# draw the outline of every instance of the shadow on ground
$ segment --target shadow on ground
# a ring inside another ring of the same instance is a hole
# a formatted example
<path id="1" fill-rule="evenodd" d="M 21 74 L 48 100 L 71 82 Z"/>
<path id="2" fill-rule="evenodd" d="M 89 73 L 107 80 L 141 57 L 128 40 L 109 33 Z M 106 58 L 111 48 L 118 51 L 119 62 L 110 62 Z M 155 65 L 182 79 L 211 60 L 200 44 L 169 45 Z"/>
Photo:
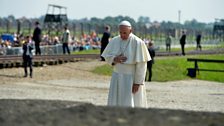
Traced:
<path id="1" fill-rule="evenodd" d="M 2 99 L 0 102 L 0 125 L 3 126 L 53 126 L 110 126 L 223 126 L 224 122 L 224 113 L 200 112 L 187 111 L 177 110 L 155 109 L 125 108 L 112 107 L 100 106 L 95 106 L 91 104 L 86 103 L 63 101 L 58 101 L 36 100 L 24 100 L 6 99 Z"/>

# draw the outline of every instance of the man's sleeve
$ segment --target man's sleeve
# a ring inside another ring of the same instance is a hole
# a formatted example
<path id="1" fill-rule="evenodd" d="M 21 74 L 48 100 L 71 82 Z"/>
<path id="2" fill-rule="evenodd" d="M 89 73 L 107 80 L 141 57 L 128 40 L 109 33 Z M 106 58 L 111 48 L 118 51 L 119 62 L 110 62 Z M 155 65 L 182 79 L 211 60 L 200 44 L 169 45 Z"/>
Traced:
<path id="1" fill-rule="evenodd" d="M 147 62 L 138 62 L 136 65 L 135 75 L 134 82 L 136 84 L 144 84 L 145 80 L 145 78 L 147 67 Z"/>
<path id="2" fill-rule="evenodd" d="M 112 57 L 106 57 L 105 59 L 108 64 L 113 65 L 115 64 L 113 64 L 115 56 L 110 56 Z"/>
<path id="3" fill-rule="evenodd" d="M 106 62 L 111 65 L 113 65 L 112 62 L 113 64 L 115 56 L 113 52 L 113 47 L 112 42 L 109 42 L 105 49 L 104 50 L 101 56 L 105 58 Z"/>

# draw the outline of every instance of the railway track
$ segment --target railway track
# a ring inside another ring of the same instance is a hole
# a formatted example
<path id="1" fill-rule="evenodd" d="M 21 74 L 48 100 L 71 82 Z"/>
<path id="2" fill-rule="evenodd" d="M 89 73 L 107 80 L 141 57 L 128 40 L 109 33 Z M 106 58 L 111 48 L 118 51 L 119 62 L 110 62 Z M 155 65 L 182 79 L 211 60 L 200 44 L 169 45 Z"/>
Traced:
<path id="1" fill-rule="evenodd" d="M 43 66 L 45 64 L 50 65 L 54 65 L 61 64 L 69 62 L 75 62 L 83 60 L 92 59 L 96 59 L 100 58 L 100 55 L 98 54 L 81 54 L 77 55 L 48 55 L 34 56 L 33 59 L 33 66 Z M 3 68 L 21 67 L 23 65 L 23 61 L 22 56 L 0 56 L 0 69 Z"/>
<path id="2" fill-rule="evenodd" d="M 100 59 L 100 55 L 98 54 L 75 54 L 71 55 L 48 55 L 34 56 L 33 59 L 33 66 L 43 66 L 44 64 L 51 65 L 64 64 L 62 63 L 72 62 L 83 61 L 89 59 Z M 20 67 L 24 64 L 21 63 L 23 62 L 22 57 L 22 56 L 9 55 L 11 56 L 0 56 L 0 69 L 5 68 Z M 210 54 L 224 54 L 224 49 L 220 48 L 221 49 L 210 50 L 196 51 L 192 51 L 186 52 L 186 55 L 191 55 Z M 163 52 L 156 52 L 156 56 L 179 56 L 182 54 L 179 52 L 169 52 L 171 53 Z"/>

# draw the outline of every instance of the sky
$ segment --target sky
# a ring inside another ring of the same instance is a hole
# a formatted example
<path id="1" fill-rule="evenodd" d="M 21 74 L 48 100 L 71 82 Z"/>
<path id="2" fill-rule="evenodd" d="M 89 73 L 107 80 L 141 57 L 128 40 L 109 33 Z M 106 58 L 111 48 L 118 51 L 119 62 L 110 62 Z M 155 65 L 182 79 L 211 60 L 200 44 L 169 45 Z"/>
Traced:
<path id="1" fill-rule="evenodd" d="M 13 15 L 17 18 L 25 17 L 32 18 L 38 18 L 43 15 L 47 14 L 47 9 L 49 4 L 53 4 L 67 7 L 67 14 L 69 19 L 78 19 L 87 18 L 89 19 L 93 17 L 100 18 L 102 19 L 108 16 L 113 16 L 111 17 L 120 16 L 128 16 L 137 20 L 140 16 L 149 17 L 151 21 L 167 21 L 178 22 L 179 20 L 178 16 L 178 12 L 180 12 L 180 22 L 182 23 L 187 20 L 195 19 L 200 22 L 210 23 L 215 21 L 215 19 L 224 19 L 224 0 L 0 0 L 0 17 L 8 17 L 9 15 Z M 52 13 L 52 9 L 50 7 L 48 13 Z M 59 11 L 55 10 L 54 13 L 59 13 Z"/>

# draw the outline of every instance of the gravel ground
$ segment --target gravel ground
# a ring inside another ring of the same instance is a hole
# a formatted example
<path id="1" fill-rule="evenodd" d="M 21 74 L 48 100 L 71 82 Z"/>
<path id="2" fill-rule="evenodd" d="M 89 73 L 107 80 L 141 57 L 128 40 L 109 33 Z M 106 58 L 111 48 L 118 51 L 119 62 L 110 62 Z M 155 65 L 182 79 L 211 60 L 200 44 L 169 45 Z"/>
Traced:
<path id="1" fill-rule="evenodd" d="M 83 118 L 78 121 L 80 125 L 87 125 L 91 122 L 94 126 L 94 119 L 98 122 L 97 125 L 115 125 L 106 117 L 111 116 L 119 120 L 114 124 L 119 125 L 124 124 L 131 125 L 136 123 L 130 123 L 135 113 L 131 118 L 119 119 L 119 115 L 113 115 L 113 111 L 119 109 L 120 112 L 126 111 L 122 114 L 128 114 L 138 112 L 146 111 L 152 119 L 158 119 L 149 114 L 156 111 L 157 114 L 161 113 L 169 115 L 173 112 L 177 113 L 179 112 L 185 115 L 187 111 L 191 112 L 193 116 L 186 119 L 189 119 L 187 124 L 191 125 L 192 122 L 196 117 L 199 118 L 197 114 L 201 115 L 205 115 L 205 118 L 197 120 L 201 121 L 205 122 L 198 124 L 215 125 L 224 124 L 224 87 L 223 83 L 195 80 L 188 80 L 169 82 L 148 82 L 146 83 L 148 103 L 148 109 L 129 109 L 127 108 L 120 110 L 122 108 L 110 108 L 106 107 L 107 97 L 110 78 L 109 76 L 101 76 L 91 73 L 90 70 L 97 66 L 105 64 L 106 63 L 95 60 L 90 60 L 86 61 L 69 63 L 55 66 L 34 67 L 34 78 L 23 78 L 23 68 L 0 69 L 0 76 L 1 80 L 0 85 L 0 124 L 5 125 L 12 125 L 16 123 L 20 123 L 28 126 L 29 124 L 40 125 L 55 125 L 53 122 L 64 116 L 59 116 L 61 112 L 67 115 L 72 115 L 72 113 L 67 111 L 71 109 L 71 111 L 77 111 L 77 106 L 79 111 L 93 111 L 88 108 L 94 109 L 96 113 L 98 111 L 105 115 L 106 123 L 102 123 L 101 117 L 98 118 L 99 115 L 92 114 L 91 118 L 88 123 L 81 122 Z M 170 125 L 184 123 L 179 119 L 185 119 L 182 115 L 178 115 L 178 118 L 174 116 L 175 123 L 170 123 Z M 164 117 L 160 119 L 166 120 L 161 123 L 162 124 L 169 124 L 170 120 Z M 30 119 L 28 122 L 19 116 L 21 112 L 26 118 Z M 41 119 L 50 120 L 50 124 L 45 124 Z M 33 110 L 25 111 L 26 107 L 35 109 Z M 155 123 L 151 123 L 149 124 L 159 125 L 158 122 L 150 120 Z M 72 120 L 68 119 L 68 125 L 72 124 Z M 35 120 L 36 116 L 41 116 L 39 120 Z M 30 116 L 31 112 L 34 116 Z M 159 117 L 165 115 L 157 115 Z M 140 121 L 148 121 L 143 119 Z M 56 123 L 59 125 L 62 123 Z M 19 106 L 18 108 L 14 106 Z M 112 112 L 107 112 L 111 110 Z"/>

